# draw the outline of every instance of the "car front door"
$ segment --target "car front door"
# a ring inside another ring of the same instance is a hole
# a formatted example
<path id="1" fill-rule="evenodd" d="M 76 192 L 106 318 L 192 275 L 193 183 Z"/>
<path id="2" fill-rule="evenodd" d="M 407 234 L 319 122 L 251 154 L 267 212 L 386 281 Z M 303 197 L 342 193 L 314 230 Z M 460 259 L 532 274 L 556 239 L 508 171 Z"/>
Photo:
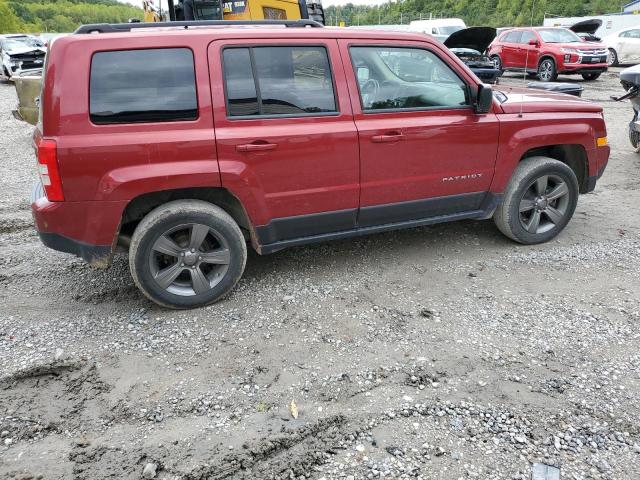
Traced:
<path id="1" fill-rule="evenodd" d="M 449 66 L 454 62 L 450 55 L 435 43 L 415 42 L 345 40 L 339 41 L 346 69 L 360 145 L 361 179 L 360 210 L 357 224 L 362 227 L 459 214 L 480 209 L 487 196 L 495 166 L 498 138 L 498 122 L 494 113 L 476 114 L 471 106 L 470 92 L 477 87 L 467 73 Z"/>
<path id="2" fill-rule="evenodd" d="M 634 29 L 626 32 L 625 37 L 621 43 L 622 51 L 619 55 L 619 59 L 622 63 L 627 62 L 632 63 L 636 63 L 640 61 L 640 29 Z"/>
<path id="3" fill-rule="evenodd" d="M 337 43 L 333 40 L 289 39 L 283 40 L 245 40 L 213 42 L 209 48 L 209 62 L 216 141 L 222 185 L 240 200 L 256 229 L 259 243 L 265 245 L 307 236 L 355 228 L 359 197 L 359 171 L 358 140 Z"/>
<path id="4" fill-rule="evenodd" d="M 537 70 L 537 66 L 539 57 L 539 49 L 540 41 L 535 33 L 530 30 L 524 30 L 520 38 L 520 47 L 518 55 L 518 67 Z M 537 42 L 531 46 L 530 42 Z"/>

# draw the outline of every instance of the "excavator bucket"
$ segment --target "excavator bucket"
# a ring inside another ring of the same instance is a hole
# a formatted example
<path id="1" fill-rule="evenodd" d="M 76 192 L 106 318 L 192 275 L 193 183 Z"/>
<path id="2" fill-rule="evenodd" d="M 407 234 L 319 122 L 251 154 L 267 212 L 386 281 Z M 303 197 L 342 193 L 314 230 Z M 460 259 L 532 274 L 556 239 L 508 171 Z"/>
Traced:
<path id="1" fill-rule="evenodd" d="M 39 99 L 42 82 L 42 76 L 26 76 L 22 77 L 14 77 L 12 80 L 15 85 L 18 97 L 18 108 L 12 112 L 16 119 L 35 125 L 37 123 L 39 115 Z"/>

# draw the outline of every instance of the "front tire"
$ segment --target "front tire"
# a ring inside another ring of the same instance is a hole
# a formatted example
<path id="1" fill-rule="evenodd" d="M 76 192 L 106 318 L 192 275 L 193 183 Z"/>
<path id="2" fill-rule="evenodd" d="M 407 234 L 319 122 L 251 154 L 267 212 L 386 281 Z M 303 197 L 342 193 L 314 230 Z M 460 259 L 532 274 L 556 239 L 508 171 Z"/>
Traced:
<path id="1" fill-rule="evenodd" d="M 583 75 L 582 73 L 582 78 L 586 81 L 592 81 L 597 79 L 600 77 L 601 73 L 584 73 Z"/>
<path id="2" fill-rule="evenodd" d="M 568 224 L 576 208 L 579 192 L 578 180 L 572 169 L 560 161 L 546 157 L 533 157 L 523 160 L 517 167 L 504 193 L 503 198 L 494 215 L 494 221 L 499 230 L 505 235 L 515 241 L 524 244 L 534 244 L 546 242 L 558 235 Z"/>
<path id="3" fill-rule="evenodd" d="M 243 274 L 247 256 L 246 242 L 240 229 L 230 215 L 215 205 L 199 200 L 180 200 L 167 203 L 153 210 L 139 223 L 133 235 L 129 252 L 129 265 L 134 282 L 147 297 L 161 306 L 178 309 L 200 307 L 216 302 L 232 290 Z"/>
<path id="4" fill-rule="evenodd" d="M 494 55 L 490 57 L 490 59 L 493 63 L 495 69 L 500 71 L 502 74 L 504 71 L 504 69 L 502 67 L 502 62 L 499 56 L 498 55 Z"/>
<path id="5" fill-rule="evenodd" d="M 610 48 L 609 51 L 608 58 L 608 62 L 609 66 L 613 67 L 619 65 L 619 61 L 617 53 L 614 48 Z"/>
<path id="6" fill-rule="evenodd" d="M 551 82 L 556 80 L 558 75 L 555 63 L 551 58 L 545 58 L 539 63 L 537 71 L 537 75 L 539 79 L 544 82 Z"/>

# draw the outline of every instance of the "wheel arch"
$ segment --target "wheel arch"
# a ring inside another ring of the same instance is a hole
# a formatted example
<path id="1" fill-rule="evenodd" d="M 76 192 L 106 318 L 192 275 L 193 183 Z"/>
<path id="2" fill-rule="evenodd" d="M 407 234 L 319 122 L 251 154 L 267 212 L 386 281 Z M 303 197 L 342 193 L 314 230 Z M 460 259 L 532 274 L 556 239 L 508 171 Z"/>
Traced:
<path id="1" fill-rule="evenodd" d="M 532 148 L 526 151 L 520 159 L 520 162 L 528 158 L 539 156 L 549 157 L 560 161 L 570 167 L 575 174 L 578 180 L 579 189 L 580 193 L 586 193 L 588 190 L 588 182 L 589 178 L 588 167 L 588 158 L 587 153 L 583 145 L 579 144 L 562 144 L 558 145 L 550 145 Z"/>
<path id="2" fill-rule="evenodd" d="M 124 210 L 122 216 L 120 231 L 118 238 L 118 246 L 127 247 L 134 231 L 139 222 L 152 210 L 168 202 L 176 200 L 203 200 L 219 207 L 229 214 L 240 227 L 246 237 L 250 236 L 253 243 L 255 238 L 253 226 L 245 209 L 240 200 L 227 189 L 220 187 L 198 187 L 166 190 L 145 193 L 138 196 L 129 201 Z"/>
<path id="3" fill-rule="evenodd" d="M 551 54 L 547 53 L 546 54 L 542 54 L 538 60 L 538 67 L 542 62 L 543 60 L 548 59 L 552 60 L 556 69 L 557 69 L 558 62 L 557 62 L 555 57 Z"/>

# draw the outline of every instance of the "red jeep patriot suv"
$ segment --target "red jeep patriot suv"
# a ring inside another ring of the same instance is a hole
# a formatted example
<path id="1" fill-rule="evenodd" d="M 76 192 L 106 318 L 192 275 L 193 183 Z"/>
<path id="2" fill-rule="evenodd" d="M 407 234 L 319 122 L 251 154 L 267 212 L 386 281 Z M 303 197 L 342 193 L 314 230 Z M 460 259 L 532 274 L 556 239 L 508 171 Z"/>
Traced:
<path id="1" fill-rule="evenodd" d="M 536 76 L 543 81 L 554 81 L 559 74 L 580 74 L 586 80 L 596 80 L 608 67 L 608 51 L 605 45 L 598 43 L 584 41 L 577 35 L 569 29 L 553 27 L 541 27 L 539 28 L 521 28 L 508 30 L 501 34 L 491 45 L 488 53 L 496 68 L 500 70 L 525 71 L 532 76 Z"/>
<path id="2" fill-rule="evenodd" d="M 184 308 L 210 304 L 229 292 L 242 276 L 247 256 L 247 241 L 261 255 L 298 245 L 453 220 L 494 218 L 499 229 L 511 239 L 529 245 L 554 238 L 570 221 L 580 194 L 593 190 L 607 163 L 609 151 L 601 106 L 569 96 L 508 88 L 491 91 L 442 44 L 422 35 L 319 27 L 309 20 L 263 25 L 208 23 L 88 25 L 50 45 L 41 99 L 41 119 L 34 135 L 42 187 L 34 189 L 32 207 L 38 233 L 46 246 L 81 256 L 93 266 L 107 267 L 116 248 L 128 248 L 132 278 L 146 296 L 165 307 Z"/>

